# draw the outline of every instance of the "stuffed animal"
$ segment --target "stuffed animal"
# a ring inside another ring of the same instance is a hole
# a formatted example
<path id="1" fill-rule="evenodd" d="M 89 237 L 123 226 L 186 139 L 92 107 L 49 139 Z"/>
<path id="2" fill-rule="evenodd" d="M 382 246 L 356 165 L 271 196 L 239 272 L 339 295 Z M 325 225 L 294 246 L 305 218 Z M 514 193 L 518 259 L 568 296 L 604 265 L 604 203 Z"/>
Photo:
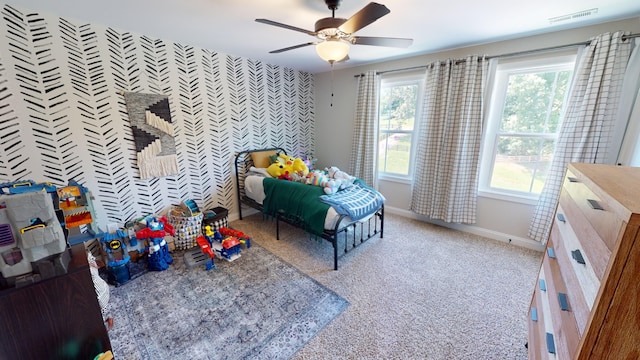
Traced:
<path id="1" fill-rule="evenodd" d="M 309 170 L 313 170 L 316 162 L 317 162 L 317 159 L 312 156 L 313 155 L 308 154 L 306 155 L 305 156 L 304 163 L 306 164 Z"/>
<path id="2" fill-rule="evenodd" d="M 301 158 L 296 158 L 280 153 L 278 156 L 277 161 L 284 166 L 284 171 L 289 173 L 289 175 L 293 175 L 295 173 L 302 177 L 306 177 L 309 172 L 309 168 L 308 167 Z"/>
<path id="3" fill-rule="evenodd" d="M 327 178 L 325 174 L 319 171 L 312 171 L 307 178 L 307 184 L 318 186 L 323 188 L 323 191 L 328 195 L 335 193 L 339 190 L 339 186 L 337 186 L 336 182 L 328 178 Z"/>
<path id="4" fill-rule="evenodd" d="M 309 168 L 308 167 L 301 158 L 295 158 L 292 163 L 292 168 L 294 172 L 303 177 L 307 176 L 309 172 Z"/>
<path id="5" fill-rule="evenodd" d="M 285 167 L 282 163 L 278 162 L 273 162 L 267 169 L 267 173 L 274 178 L 278 178 L 283 174 L 285 173 Z"/>
<path id="6" fill-rule="evenodd" d="M 339 169 L 338 167 L 333 166 L 329 168 L 325 168 L 325 170 L 328 174 L 329 178 L 333 179 L 340 183 L 339 187 L 342 189 L 351 186 L 356 179 L 356 177 L 352 176 L 345 172 Z"/>
<path id="7" fill-rule="evenodd" d="M 292 166 L 293 164 L 294 158 L 282 153 L 280 153 L 278 154 L 278 158 L 277 160 L 286 166 Z"/>
<path id="8" fill-rule="evenodd" d="M 286 170 L 277 178 L 283 180 L 292 181 L 292 178 L 289 171 Z"/>

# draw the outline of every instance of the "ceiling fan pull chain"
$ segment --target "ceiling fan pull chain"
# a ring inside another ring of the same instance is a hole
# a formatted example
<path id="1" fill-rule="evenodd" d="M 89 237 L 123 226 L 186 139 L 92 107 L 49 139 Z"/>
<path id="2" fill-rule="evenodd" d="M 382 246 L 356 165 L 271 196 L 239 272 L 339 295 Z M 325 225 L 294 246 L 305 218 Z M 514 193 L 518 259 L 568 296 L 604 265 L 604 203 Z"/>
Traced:
<path id="1" fill-rule="evenodd" d="M 334 106 L 333 105 L 334 91 L 334 62 L 332 61 L 330 62 L 331 68 L 331 92 L 330 107 Z"/>

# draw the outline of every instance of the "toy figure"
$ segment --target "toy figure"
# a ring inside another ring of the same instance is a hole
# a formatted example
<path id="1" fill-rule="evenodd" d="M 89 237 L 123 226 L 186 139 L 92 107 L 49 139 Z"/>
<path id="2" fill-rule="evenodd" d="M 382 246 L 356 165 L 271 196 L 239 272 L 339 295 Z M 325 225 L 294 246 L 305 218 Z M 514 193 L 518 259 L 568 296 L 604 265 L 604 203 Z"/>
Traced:
<path id="1" fill-rule="evenodd" d="M 209 260 L 205 263 L 205 268 L 207 271 L 212 269 L 216 267 L 215 266 L 214 260 L 215 254 L 208 240 L 203 236 L 198 236 L 196 240 L 197 243 L 200 247 L 203 253 L 209 256 Z"/>
<path id="2" fill-rule="evenodd" d="M 205 238 L 210 244 L 211 248 L 218 258 L 224 259 L 228 261 L 233 261 L 241 256 L 240 241 L 236 237 L 230 236 L 223 237 L 219 231 L 213 231 L 210 226 L 207 225 L 204 232 Z"/>
<path id="3" fill-rule="evenodd" d="M 176 234 L 173 227 L 167 220 L 164 216 L 159 218 L 153 217 L 147 218 L 147 227 L 135 233 L 137 239 L 148 239 L 148 244 L 146 249 L 148 252 L 148 262 L 149 270 L 154 271 L 161 271 L 166 270 L 173 260 L 169 252 L 168 246 L 164 238 L 167 232 L 172 235 Z"/>
<path id="4" fill-rule="evenodd" d="M 241 231 L 225 227 L 220 227 L 218 230 L 222 236 L 231 236 L 237 238 L 240 242 L 241 244 L 245 246 L 245 248 L 250 248 L 251 246 L 251 239 L 248 235 Z"/>
<path id="5" fill-rule="evenodd" d="M 107 255 L 107 270 L 109 275 L 108 280 L 113 284 L 123 284 L 129 281 L 131 277 L 129 268 L 130 258 L 124 239 L 128 236 L 123 230 L 118 230 L 114 233 L 105 233 L 102 238 L 103 247 Z"/>

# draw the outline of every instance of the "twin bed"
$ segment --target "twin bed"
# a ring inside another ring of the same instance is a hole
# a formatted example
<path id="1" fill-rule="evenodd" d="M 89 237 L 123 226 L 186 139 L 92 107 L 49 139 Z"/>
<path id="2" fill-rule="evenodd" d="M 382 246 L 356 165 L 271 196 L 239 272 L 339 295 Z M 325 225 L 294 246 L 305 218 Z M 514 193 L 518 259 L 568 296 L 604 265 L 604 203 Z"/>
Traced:
<path id="1" fill-rule="evenodd" d="M 287 154 L 283 148 L 269 148 L 238 152 L 235 158 L 235 168 L 239 216 L 242 220 L 242 206 L 246 205 L 276 219 L 276 238 L 279 239 L 279 230 L 280 222 L 285 222 L 328 241 L 333 245 L 334 270 L 338 270 L 339 247 L 344 244 L 344 253 L 378 234 L 383 238 L 384 220 L 384 199 L 379 193 L 363 184 L 359 183 L 351 189 L 343 190 L 333 195 L 325 196 L 321 187 L 272 178 L 267 175 L 265 169 L 268 165 L 265 159 L 275 153 Z M 355 202 L 357 208 L 351 208 Z"/>

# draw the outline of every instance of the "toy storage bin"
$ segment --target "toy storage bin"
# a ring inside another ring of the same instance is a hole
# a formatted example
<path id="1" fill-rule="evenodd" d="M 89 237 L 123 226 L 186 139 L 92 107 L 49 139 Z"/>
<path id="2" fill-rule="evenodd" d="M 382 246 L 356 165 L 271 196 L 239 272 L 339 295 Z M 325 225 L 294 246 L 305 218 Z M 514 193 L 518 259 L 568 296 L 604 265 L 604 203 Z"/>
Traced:
<path id="1" fill-rule="evenodd" d="M 181 209 L 174 209 L 169 212 L 168 220 L 170 224 L 173 225 L 175 232 L 174 241 L 176 250 L 183 250 L 197 246 L 196 239 L 201 233 L 201 226 L 203 218 L 203 213 L 201 212 L 193 216 L 185 216 Z"/>
<path id="2" fill-rule="evenodd" d="M 205 210 L 205 214 L 212 211 L 216 214 L 213 216 L 205 216 L 202 222 L 202 232 L 204 233 L 205 226 L 211 226 L 211 231 L 216 231 L 222 227 L 228 227 L 228 210 L 223 207 L 215 207 L 206 211 Z"/>

